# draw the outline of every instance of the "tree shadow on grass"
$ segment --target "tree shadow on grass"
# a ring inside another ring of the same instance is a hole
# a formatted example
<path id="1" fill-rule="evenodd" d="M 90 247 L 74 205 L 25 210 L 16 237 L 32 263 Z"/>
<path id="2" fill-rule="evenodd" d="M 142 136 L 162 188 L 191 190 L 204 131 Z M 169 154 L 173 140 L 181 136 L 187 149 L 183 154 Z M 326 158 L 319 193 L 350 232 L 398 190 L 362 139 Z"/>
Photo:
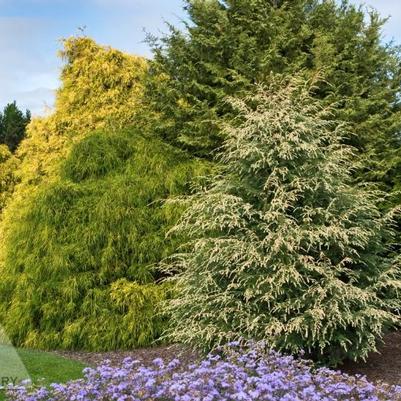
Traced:
<path id="1" fill-rule="evenodd" d="M 0 326 L 0 390 L 2 390 L 9 385 L 16 385 L 24 381 L 30 380 L 29 374 L 16 349 L 12 345 L 7 336 L 4 329 Z"/>

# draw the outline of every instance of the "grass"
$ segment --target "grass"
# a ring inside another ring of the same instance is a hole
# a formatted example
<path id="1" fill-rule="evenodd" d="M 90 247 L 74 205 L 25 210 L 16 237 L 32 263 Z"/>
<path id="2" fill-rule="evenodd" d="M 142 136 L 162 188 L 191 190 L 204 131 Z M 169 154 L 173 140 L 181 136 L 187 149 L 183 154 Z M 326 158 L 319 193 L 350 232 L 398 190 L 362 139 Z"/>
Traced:
<path id="1" fill-rule="evenodd" d="M 35 384 L 48 385 L 55 382 L 60 383 L 80 378 L 83 370 L 85 366 L 79 362 L 70 360 L 50 353 L 32 350 L 22 349 L 15 350 L 11 347 L 2 345 L 0 347 L 0 368 L 10 376 L 26 378 L 27 374 Z M 4 391 L 0 390 L 0 401 L 5 399 Z"/>

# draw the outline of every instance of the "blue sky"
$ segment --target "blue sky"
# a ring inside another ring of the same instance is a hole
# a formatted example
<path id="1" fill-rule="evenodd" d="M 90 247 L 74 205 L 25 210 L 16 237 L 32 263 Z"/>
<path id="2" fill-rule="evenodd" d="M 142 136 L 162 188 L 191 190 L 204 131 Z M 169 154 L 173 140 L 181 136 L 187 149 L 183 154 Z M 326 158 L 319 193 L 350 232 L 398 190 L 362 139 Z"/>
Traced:
<path id="1" fill-rule="evenodd" d="M 149 32 L 156 34 L 166 30 L 164 20 L 177 24 L 184 15 L 182 8 L 183 0 L 0 0 L 0 52 L 2 59 L 0 66 L 0 107 L 15 99 L 21 108 L 28 108 L 35 114 L 40 114 L 53 103 L 54 89 L 58 87 L 58 77 L 61 63 L 56 54 L 60 46 L 59 39 L 78 33 L 78 27 L 86 26 L 86 34 L 101 43 L 109 45 L 131 53 L 150 56 L 147 46 L 143 41 L 145 37 L 144 28 Z M 393 39 L 401 45 L 401 0 L 351 0 L 357 4 L 369 4 L 379 10 L 383 16 L 392 16 L 385 29 L 385 39 Z"/>

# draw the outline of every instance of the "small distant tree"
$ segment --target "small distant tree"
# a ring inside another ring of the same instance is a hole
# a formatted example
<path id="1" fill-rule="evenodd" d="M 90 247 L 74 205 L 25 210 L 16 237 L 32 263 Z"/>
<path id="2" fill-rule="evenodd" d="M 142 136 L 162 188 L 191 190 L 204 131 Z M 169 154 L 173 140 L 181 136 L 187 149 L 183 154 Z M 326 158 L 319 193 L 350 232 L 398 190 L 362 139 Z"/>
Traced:
<path id="1" fill-rule="evenodd" d="M 29 110 L 26 111 L 25 114 L 18 108 L 15 101 L 6 105 L 2 113 L 0 113 L 0 144 L 7 145 L 11 152 L 15 152 L 19 144 L 25 136 L 26 131 L 26 127 L 31 119 L 31 114 Z"/>
<path id="2" fill-rule="evenodd" d="M 382 216 L 376 204 L 381 193 L 365 188 L 351 185 L 351 170 L 352 148 L 340 143 L 346 133 L 343 126 L 326 118 L 331 109 L 323 108 L 310 94 L 310 87 L 296 78 L 282 86 L 276 78 L 271 86 L 258 89 L 256 94 L 243 101 L 233 100 L 232 105 L 239 113 L 240 123 L 226 129 L 227 139 L 221 153 L 221 174 L 214 178 L 210 187 L 182 200 L 189 203 L 187 211 L 173 231 L 190 238 L 180 253 L 167 264 L 166 271 L 178 273 L 174 278 L 181 294 L 168 305 L 171 316 L 170 336 L 174 340 L 206 348 L 242 338 L 265 339 L 276 349 L 293 353 L 304 350 L 308 356 L 334 365 L 346 358 L 364 358 L 372 350 L 386 327 L 399 321 L 395 311 L 400 305 L 396 295 L 401 283 L 397 263 L 388 258 L 385 244 L 394 236 L 389 216 Z"/>

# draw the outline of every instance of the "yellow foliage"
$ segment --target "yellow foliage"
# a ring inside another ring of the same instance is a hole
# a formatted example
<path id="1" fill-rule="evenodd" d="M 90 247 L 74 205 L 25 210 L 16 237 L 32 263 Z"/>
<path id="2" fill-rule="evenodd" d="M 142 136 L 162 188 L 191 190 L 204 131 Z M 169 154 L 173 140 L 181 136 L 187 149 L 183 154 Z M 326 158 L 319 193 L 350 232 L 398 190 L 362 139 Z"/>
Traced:
<path id="1" fill-rule="evenodd" d="M 47 117 L 33 119 L 27 130 L 27 139 L 20 145 L 19 154 L 22 160 L 21 174 L 22 184 L 35 184 L 42 181 L 43 177 L 51 180 L 57 170 L 59 161 L 64 159 L 71 145 L 93 130 L 100 128 L 121 128 L 134 123 L 137 111 L 141 109 L 141 104 L 144 90 L 143 83 L 147 68 L 147 61 L 140 57 L 126 54 L 108 47 L 98 45 L 91 39 L 84 37 L 72 37 L 63 41 L 64 49 L 59 53 L 66 63 L 61 74 L 61 87 L 56 94 L 56 100 L 54 113 Z"/>
<path id="2" fill-rule="evenodd" d="M 0 236 L 0 266 L 4 261 L 4 240 L 7 236 L 7 230 L 19 213 L 22 205 L 40 188 L 40 184 L 57 181 L 60 162 L 65 160 L 73 144 L 80 141 L 95 129 L 104 128 L 114 129 L 133 124 L 136 119 L 136 114 L 142 109 L 141 105 L 144 91 L 144 81 L 148 68 L 146 60 L 137 56 L 125 54 L 112 48 L 99 45 L 87 37 L 71 37 L 63 41 L 63 50 L 59 53 L 65 62 L 61 75 L 61 86 L 56 93 L 55 110 L 46 117 L 34 118 L 28 126 L 26 139 L 22 141 L 15 157 L 10 158 L 6 165 L 1 165 L 0 211 L 1 215 Z M 5 159 L 5 151 L 1 150 L 0 158 Z M 11 175 L 9 169 L 14 169 Z M 3 190 L 6 185 L 9 189 Z"/>
<path id="3" fill-rule="evenodd" d="M 134 122 L 135 114 L 143 94 L 143 79 L 147 69 L 147 62 L 142 58 L 128 55 L 108 47 L 99 46 L 92 40 L 88 38 L 72 38 L 64 41 L 64 49 L 61 53 L 62 58 L 67 61 L 61 76 L 63 84 L 57 95 L 56 110 L 63 113 L 59 116 L 62 129 L 85 130 L 110 126 L 121 128 Z"/>
<path id="4" fill-rule="evenodd" d="M 17 181 L 17 178 L 15 174 L 18 164 L 18 159 L 11 153 L 6 145 L 0 145 L 0 219 L 1 217 L 1 213 L 13 191 L 15 185 Z"/>
<path id="5" fill-rule="evenodd" d="M 21 143 L 16 160 L 22 160 L 16 170 L 20 181 L 2 214 L 0 232 L 0 320 L 15 344 L 26 347 L 101 350 L 117 349 L 148 345 L 159 338 L 165 327 L 166 318 L 159 313 L 159 305 L 172 295 L 172 286 L 159 283 L 160 275 L 150 267 L 178 247 L 178 239 L 166 239 L 166 233 L 176 221 L 181 209 L 163 208 L 161 200 L 188 191 L 188 181 L 206 168 L 205 164 L 166 144 L 147 131 L 158 114 L 149 112 L 144 98 L 147 61 L 100 45 L 87 38 L 71 38 L 64 41 L 64 50 L 60 53 L 66 63 L 61 75 L 61 87 L 57 92 L 54 113 L 46 117 L 33 119 L 28 127 L 27 138 Z M 0 148 L 0 169 L 3 156 Z"/>

